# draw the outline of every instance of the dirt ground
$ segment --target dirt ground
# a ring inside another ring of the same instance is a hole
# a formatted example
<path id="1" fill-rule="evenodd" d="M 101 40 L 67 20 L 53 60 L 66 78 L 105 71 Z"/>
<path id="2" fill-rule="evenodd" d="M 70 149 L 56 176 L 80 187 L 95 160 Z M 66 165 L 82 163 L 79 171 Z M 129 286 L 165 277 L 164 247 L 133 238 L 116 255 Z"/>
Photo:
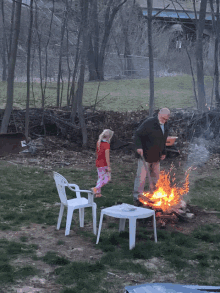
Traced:
<path id="1" fill-rule="evenodd" d="M 0 238 L 5 238 L 9 240 L 19 241 L 20 236 L 28 236 L 28 244 L 37 244 L 39 247 L 37 251 L 37 256 L 43 256 L 49 251 L 55 251 L 60 255 L 72 261 L 96 261 L 102 257 L 102 251 L 94 248 L 94 245 L 90 241 L 83 238 L 76 233 L 78 228 L 72 230 L 69 236 L 65 237 L 63 229 L 57 231 L 55 226 L 46 226 L 32 223 L 29 227 L 23 227 L 18 231 L 0 231 Z M 49 171 L 56 167 L 73 168 L 84 170 L 94 170 L 95 154 L 93 150 L 84 150 L 83 152 L 75 151 L 72 145 L 68 142 L 59 141 L 57 138 L 47 138 L 44 144 L 46 146 L 35 155 L 25 154 L 9 155 L 0 159 L 10 164 L 28 166 L 37 166 Z M 11 287 L 10 286 L 0 289 L 0 292 L 7 293 L 12 292 L 21 293 L 32 292 L 51 293 L 59 293 L 63 287 L 55 283 L 55 278 L 52 272 L 57 266 L 52 267 L 39 260 L 34 261 L 30 258 L 19 258 L 15 260 L 16 265 L 21 266 L 30 264 L 41 270 L 41 274 L 32 278 L 28 278 L 23 281 L 19 281 Z M 194 214 L 193 218 L 186 221 L 180 221 L 174 224 L 172 223 L 167 224 L 165 228 L 170 231 L 178 231 L 187 234 L 197 227 L 205 223 L 220 223 L 220 219 L 217 213 L 211 211 L 207 211 L 195 206 L 189 206 L 190 212 Z M 114 289 L 109 292 L 122 292 L 125 285 L 134 285 L 145 281 L 142 275 L 138 274 L 116 274 L 110 271 L 105 281 L 113 281 L 114 285 Z M 147 267 L 157 271 L 152 282 L 175 282 L 175 272 L 171 270 L 167 274 L 166 270 L 160 270 L 164 265 L 160 259 L 154 258 L 148 260 L 143 260 L 143 264 Z M 122 162 L 131 165 L 131 169 L 136 167 L 133 154 L 123 154 L 123 151 L 112 151 L 111 156 L 112 164 Z M 208 174 L 210 170 L 214 170 L 220 167 L 220 155 L 213 155 L 210 159 L 204 166 L 197 169 L 198 174 Z M 177 166 L 181 166 L 185 159 L 184 152 L 177 160 L 169 159 L 163 162 L 162 168 L 168 168 L 173 160 Z M 92 222 L 84 226 L 85 231 L 92 231 Z M 58 240 L 63 241 L 61 245 L 57 245 Z M 105 226 L 108 222 L 108 218 L 104 224 Z M 141 221 L 140 226 L 145 225 Z M 111 222 L 115 220 L 111 218 Z M 151 225 L 147 222 L 147 226 Z"/>

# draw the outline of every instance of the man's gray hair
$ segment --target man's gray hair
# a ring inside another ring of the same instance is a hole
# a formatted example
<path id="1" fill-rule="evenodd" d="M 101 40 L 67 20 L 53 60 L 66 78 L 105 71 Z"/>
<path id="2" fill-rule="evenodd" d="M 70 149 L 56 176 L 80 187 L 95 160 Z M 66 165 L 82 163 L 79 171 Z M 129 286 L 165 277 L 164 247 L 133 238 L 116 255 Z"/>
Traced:
<path id="1" fill-rule="evenodd" d="M 161 109 L 160 109 L 159 113 L 163 115 L 170 115 L 170 110 L 167 108 L 163 108 Z"/>

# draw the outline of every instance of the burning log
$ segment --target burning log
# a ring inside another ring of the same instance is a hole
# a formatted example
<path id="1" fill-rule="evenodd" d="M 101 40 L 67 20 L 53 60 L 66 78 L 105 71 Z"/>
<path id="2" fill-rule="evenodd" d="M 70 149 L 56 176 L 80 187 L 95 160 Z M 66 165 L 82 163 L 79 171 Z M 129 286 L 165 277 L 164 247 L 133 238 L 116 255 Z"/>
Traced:
<path id="1" fill-rule="evenodd" d="M 181 187 L 177 187 L 175 183 L 175 178 L 172 179 L 173 183 L 171 187 L 170 172 L 161 171 L 160 173 L 160 177 L 156 185 L 156 189 L 153 193 L 147 192 L 145 192 L 139 196 L 139 201 L 144 205 L 146 205 L 155 209 L 160 209 L 165 212 L 169 213 L 172 209 L 181 207 L 180 206 L 180 205 L 183 195 L 187 193 L 189 190 L 189 173 L 186 177 L 185 182 L 182 188 Z"/>

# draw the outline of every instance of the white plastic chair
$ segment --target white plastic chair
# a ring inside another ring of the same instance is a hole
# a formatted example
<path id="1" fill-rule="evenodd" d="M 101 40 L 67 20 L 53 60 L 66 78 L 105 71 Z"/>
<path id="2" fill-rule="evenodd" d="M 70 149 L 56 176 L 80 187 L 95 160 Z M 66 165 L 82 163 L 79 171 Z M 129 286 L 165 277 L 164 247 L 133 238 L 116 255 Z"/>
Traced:
<path id="1" fill-rule="evenodd" d="M 92 192 L 93 191 L 85 190 L 80 190 L 79 186 L 75 184 L 69 184 L 68 182 L 63 176 L 56 172 L 53 172 L 53 176 L 55 181 L 58 192 L 60 198 L 61 204 L 58 220 L 57 225 L 57 230 L 59 230 L 63 214 L 64 208 L 66 205 L 67 209 L 67 216 L 66 225 L 65 236 L 69 235 L 70 231 L 70 228 L 72 220 L 73 213 L 75 209 L 79 209 L 79 215 L 80 227 L 84 227 L 84 208 L 91 207 L 92 207 L 93 225 L 93 231 L 96 236 L 96 210 L 97 206 L 95 202 L 94 201 L 94 196 Z M 66 191 L 65 188 L 67 187 L 76 194 L 76 198 L 68 200 L 66 195 Z M 88 194 L 88 199 L 81 197 L 81 192 L 84 192 Z"/>

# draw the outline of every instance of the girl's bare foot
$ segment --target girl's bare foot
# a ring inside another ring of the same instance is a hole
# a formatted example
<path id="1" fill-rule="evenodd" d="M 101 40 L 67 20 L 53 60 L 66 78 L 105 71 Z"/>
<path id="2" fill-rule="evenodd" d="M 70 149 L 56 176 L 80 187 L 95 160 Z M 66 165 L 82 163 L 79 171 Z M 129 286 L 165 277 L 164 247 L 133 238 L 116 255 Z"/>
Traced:
<path id="1" fill-rule="evenodd" d="M 101 193 L 97 193 L 96 195 L 95 193 L 95 198 L 103 197 L 102 196 L 102 194 Z"/>

